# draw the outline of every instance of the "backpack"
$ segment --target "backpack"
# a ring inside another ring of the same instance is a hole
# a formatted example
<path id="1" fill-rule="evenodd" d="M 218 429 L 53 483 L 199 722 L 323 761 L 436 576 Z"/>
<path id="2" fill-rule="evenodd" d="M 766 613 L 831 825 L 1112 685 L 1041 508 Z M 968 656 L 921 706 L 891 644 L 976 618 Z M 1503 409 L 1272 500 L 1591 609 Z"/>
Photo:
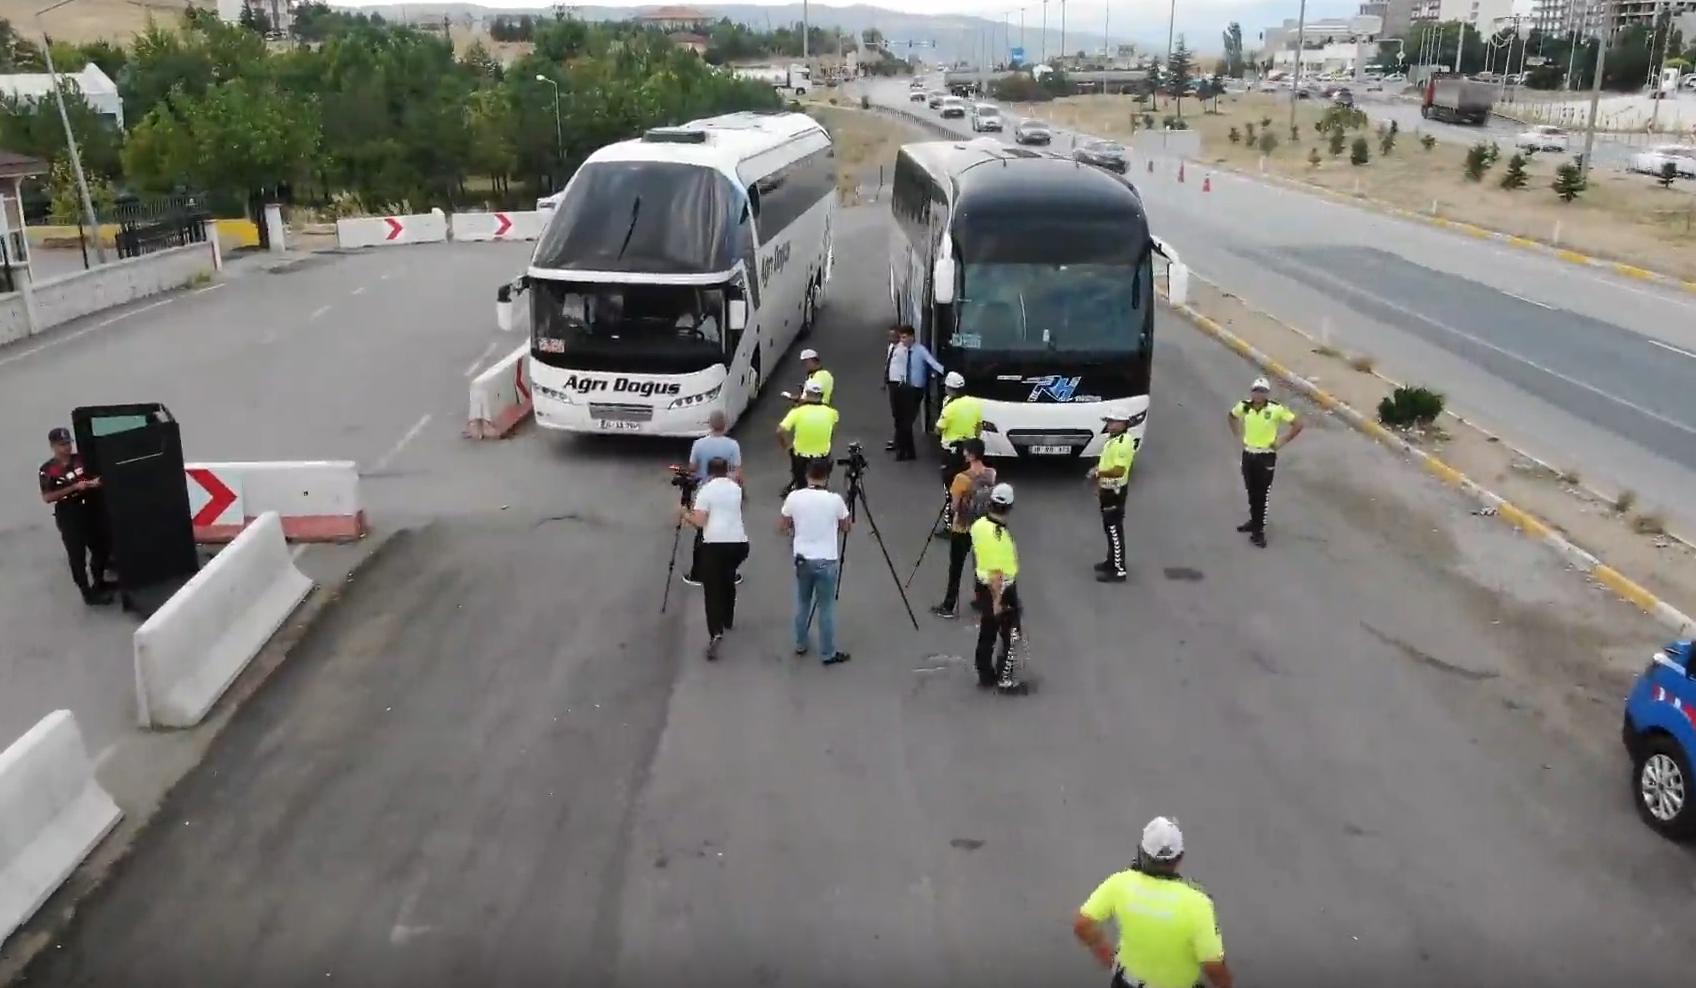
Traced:
<path id="1" fill-rule="evenodd" d="M 996 482 L 994 469 L 986 469 L 983 473 L 973 478 L 972 486 L 964 501 L 964 509 L 961 513 L 960 523 L 969 529 L 971 523 L 988 515 L 991 505 L 991 495 Z"/>

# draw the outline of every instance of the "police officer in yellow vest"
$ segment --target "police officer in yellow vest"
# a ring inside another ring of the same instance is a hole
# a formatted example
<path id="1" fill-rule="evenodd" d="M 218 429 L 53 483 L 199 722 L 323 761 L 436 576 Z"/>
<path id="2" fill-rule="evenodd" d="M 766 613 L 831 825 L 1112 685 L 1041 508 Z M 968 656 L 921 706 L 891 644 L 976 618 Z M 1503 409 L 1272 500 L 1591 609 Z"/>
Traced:
<path id="1" fill-rule="evenodd" d="M 1027 687 L 1018 679 L 1017 657 L 1022 635 L 1021 608 L 1018 590 L 1019 562 L 1016 544 L 1006 522 L 1014 501 L 1014 490 L 1010 484 L 998 483 L 992 489 L 988 514 L 973 523 L 970 530 L 980 622 L 975 657 L 979 688 L 1010 694 L 1023 694 Z M 1000 662 L 995 662 L 994 653 L 997 637 L 1004 651 Z"/>
<path id="2" fill-rule="evenodd" d="M 830 371 L 824 369 L 821 358 L 815 349 L 807 348 L 801 351 L 799 358 L 808 373 L 803 383 L 802 392 L 799 397 L 789 392 L 784 392 L 784 396 L 798 404 L 806 401 L 806 384 L 816 383 L 820 386 L 823 404 L 832 405 L 834 386 L 834 378 Z"/>
<path id="3" fill-rule="evenodd" d="M 936 537 L 946 538 L 952 523 L 952 500 L 949 489 L 954 479 L 965 467 L 963 445 L 967 440 L 981 437 L 984 424 L 984 413 L 982 400 L 964 393 L 965 379 L 957 372 L 948 372 L 944 378 L 945 402 L 935 426 L 938 431 L 945 458 L 941 471 L 945 500 L 940 524 L 932 534 Z"/>
<path id="4" fill-rule="evenodd" d="M 1232 988 L 1235 979 L 1227 965 L 1213 902 L 1200 886 L 1181 877 L 1178 870 L 1184 854 L 1183 836 L 1176 821 L 1158 816 L 1144 828 L 1134 866 L 1110 876 L 1088 897 L 1074 921 L 1074 932 L 1103 966 L 1114 969 L 1112 988 L 1196 988 L 1204 977 L 1216 988 Z M 1118 927 L 1119 943 L 1116 953 L 1103 927 L 1110 919 Z"/>
<path id="5" fill-rule="evenodd" d="M 1097 582 L 1123 582 L 1127 579 L 1124 524 L 1129 477 L 1135 454 L 1135 444 L 1128 432 L 1129 412 L 1116 412 L 1104 417 L 1109 436 L 1102 449 L 1096 466 L 1089 471 L 1088 477 L 1096 483 L 1108 554 L 1105 561 L 1096 565 Z"/>
<path id="6" fill-rule="evenodd" d="M 822 383 L 811 379 L 803 386 L 803 401 L 789 412 L 780 422 L 777 431 L 781 444 L 790 452 L 791 482 L 784 492 L 785 495 L 806 485 L 808 464 L 814 459 L 830 459 L 833 432 L 839 416 L 837 410 L 824 403 L 825 389 Z"/>
<path id="7" fill-rule="evenodd" d="M 1269 399 L 1270 385 L 1266 378 L 1258 378 L 1252 384 L 1250 397 L 1232 406 L 1228 417 L 1234 434 L 1240 437 L 1243 447 L 1241 471 L 1249 503 L 1250 518 L 1236 530 L 1248 533 L 1256 546 L 1266 547 L 1265 522 L 1269 493 L 1274 477 L 1277 451 L 1302 432 L 1304 424 L 1291 409 Z M 1280 436 L 1280 425 L 1290 426 L 1288 433 Z"/>

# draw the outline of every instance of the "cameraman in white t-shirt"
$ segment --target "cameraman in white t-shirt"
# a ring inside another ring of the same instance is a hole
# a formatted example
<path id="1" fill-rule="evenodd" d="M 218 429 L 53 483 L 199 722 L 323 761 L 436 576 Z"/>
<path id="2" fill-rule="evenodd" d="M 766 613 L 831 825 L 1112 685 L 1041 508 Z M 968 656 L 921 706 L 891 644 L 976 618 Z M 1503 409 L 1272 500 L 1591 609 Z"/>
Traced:
<path id="1" fill-rule="evenodd" d="M 793 535 L 793 555 L 797 584 L 796 607 L 794 622 L 796 655 L 805 655 L 809 648 L 810 622 L 815 606 L 818 618 L 820 654 L 824 665 L 829 666 L 849 661 L 849 654 L 835 650 L 835 618 L 836 588 L 840 573 L 839 535 L 847 533 L 851 527 L 850 513 L 842 497 L 828 488 L 831 465 L 830 459 L 813 459 L 807 467 L 807 487 L 788 493 L 782 506 L 780 528 L 784 533 Z"/>
<path id="2" fill-rule="evenodd" d="M 748 556 L 749 548 L 742 512 L 744 496 L 741 485 L 729 478 L 730 466 L 725 457 L 713 457 L 706 465 L 707 480 L 697 492 L 691 509 L 684 511 L 683 520 L 701 531 L 702 547 L 696 575 L 702 584 L 707 627 L 710 638 L 705 655 L 709 661 L 716 659 L 724 633 L 734 627 L 737 569 Z"/>

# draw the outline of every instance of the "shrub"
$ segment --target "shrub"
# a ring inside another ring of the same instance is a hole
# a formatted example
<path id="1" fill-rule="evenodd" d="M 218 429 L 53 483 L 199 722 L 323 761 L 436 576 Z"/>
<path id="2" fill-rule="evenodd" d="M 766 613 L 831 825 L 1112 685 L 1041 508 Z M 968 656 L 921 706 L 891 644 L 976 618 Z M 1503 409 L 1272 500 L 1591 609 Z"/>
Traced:
<path id="1" fill-rule="evenodd" d="M 1622 489 L 1617 495 L 1613 503 L 1615 510 L 1622 514 L 1628 512 L 1636 504 L 1636 495 L 1634 491 L 1630 489 Z"/>
<path id="2" fill-rule="evenodd" d="M 1275 151 L 1279 143 L 1277 137 L 1270 130 L 1262 131 L 1259 139 L 1258 146 L 1262 154 L 1269 155 Z"/>
<path id="3" fill-rule="evenodd" d="M 1378 406 L 1378 416 L 1381 423 L 1388 426 L 1404 428 L 1415 425 L 1429 425 L 1442 413 L 1445 402 L 1443 395 L 1424 387 L 1403 387 L 1395 388 L 1392 393 L 1381 400 Z"/>
<path id="4" fill-rule="evenodd" d="M 1233 126 L 1229 129 L 1227 136 L 1229 141 L 1233 144 L 1241 143 L 1242 139 L 1242 135 L 1237 127 Z"/>
<path id="5" fill-rule="evenodd" d="M 1328 150 L 1332 157 L 1336 157 L 1341 155 L 1345 147 L 1346 141 L 1345 133 L 1340 129 L 1335 129 L 1329 132 L 1328 141 Z"/>
<path id="6" fill-rule="evenodd" d="M 1319 150 L 1315 147 L 1308 153 L 1307 160 L 1310 168 L 1318 168 L 1322 160 Z"/>
<path id="7" fill-rule="evenodd" d="M 1506 171 L 1500 182 L 1502 188 L 1512 190 L 1523 188 L 1527 182 L 1525 167 L 1526 162 L 1523 155 L 1516 153 L 1509 159 Z"/>
<path id="8" fill-rule="evenodd" d="M 1677 168 L 1675 163 L 1671 161 L 1667 161 L 1663 163 L 1656 181 L 1662 188 L 1670 188 L 1678 176 Z"/>
<path id="9" fill-rule="evenodd" d="M 1252 146 L 1256 144 L 1258 139 L 1255 125 L 1250 123 L 1245 124 L 1246 139 L 1248 144 Z"/>
<path id="10" fill-rule="evenodd" d="M 1270 117 L 1263 116 L 1260 120 L 1260 124 L 1263 129 L 1270 128 L 1273 122 Z"/>
<path id="11" fill-rule="evenodd" d="M 1300 140 L 1300 127 L 1292 124 L 1289 129 L 1290 135 L 1290 142 L 1293 144 L 1299 144 Z"/>
<path id="12" fill-rule="evenodd" d="M 1396 120 L 1392 119 L 1389 125 L 1389 133 L 1393 135 L 1399 135 L 1399 124 Z"/>
<path id="13" fill-rule="evenodd" d="M 1491 141 L 1486 149 L 1487 165 L 1492 166 L 1500 159 L 1500 149 L 1499 144 L 1495 141 Z"/>
<path id="14" fill-rule="evenodd" d="M 1352 142 L 1350 157 L 1351 164 L 1358 166 L 1367 164 L 1370 159 L 1370 152 L 1368 143 L 1365 137 L 1358 137 Z"/>
<path id="15" fill-rule="evenodd" d="M 1425 134 L 1420 137 L 1419 141 L 1423 149 L 1427 152 L 1431 151 L 1437 142 L 1434 136 L 1429 134 Z"/>
<path id="16" fill-rule="evenodd" d="M 1349 364 L 1351 368 L 1361 373 L 1372 373 L 1375 367 L 1375 360 L 1371 356 L 1363 354 L 1353 356 L 1349 360 Z"/>
<path id="17" fill-rule="evenodd" d="M 868 95 L 862 95 L 860 101 L 861 109 L 866 110 L 871 110 L 871 102 Z"/>
<path id="18" fill-rule="evenodd" d="M 1143 123 L 1145 128 L 1151 129 L 1155 126 L 1154 116 L 1150 113 L 1144 113 L 1142 117 Z"/>
<path id="19" fill-rule="evenodd" d="M 1563 202 L 1571 203 L 1586 189 L 1587 184 L 1577 163 L 1568 162 L 1559 166 L 1552 187 Z"/>
<path id="20" fill-rule="evenodd" d="M 1475 182 L 1481 181 L 1482 177 L 1489 167 L 1488 149 L 1486 145 L 1480 143 L 1472 146 L 1467 153 L 1464 168 L 1466 177 Z"/>
<path id="21" fill-rule="evenodd" d="M 1632 520 L 1632 528 L 1636 533 L 1646 535 L 1656 535 L 1663 534 L 1665 530 L 1664 520 L 1657 514 L 1650 512 L 1635 516 Z"/>
<path id="22" fill-rule="evenodd" d="M 1392 127 L 1381 132 L 1379 136 L 1379 144 L 1381 154 L 1387 156 L 1391 154 L 1395 145 L 1398 132 Z"/>

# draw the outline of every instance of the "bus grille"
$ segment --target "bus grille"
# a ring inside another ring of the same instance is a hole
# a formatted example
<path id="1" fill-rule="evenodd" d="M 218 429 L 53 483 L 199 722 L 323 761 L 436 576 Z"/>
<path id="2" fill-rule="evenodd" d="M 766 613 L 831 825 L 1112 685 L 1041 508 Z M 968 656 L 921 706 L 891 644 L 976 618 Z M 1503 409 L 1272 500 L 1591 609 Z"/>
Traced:
<path id="1" fill-rule="evenodd" d="M 1058 446 L 1087 446 L 1095 436 L 1092 432 L 1081 430 L 1046 430 L 1007 430 L 1006 436 L 1010 444 L 1016 447 L 1037 445 Z"/>
<path id="2" fill-rule="evenodd" d="M 591 419 L 600 420 L 636 422 L 650 422 L 653 416 L 653 406 L 636 404 L 598 403 L 591 402 L 590 407 Z"/>

